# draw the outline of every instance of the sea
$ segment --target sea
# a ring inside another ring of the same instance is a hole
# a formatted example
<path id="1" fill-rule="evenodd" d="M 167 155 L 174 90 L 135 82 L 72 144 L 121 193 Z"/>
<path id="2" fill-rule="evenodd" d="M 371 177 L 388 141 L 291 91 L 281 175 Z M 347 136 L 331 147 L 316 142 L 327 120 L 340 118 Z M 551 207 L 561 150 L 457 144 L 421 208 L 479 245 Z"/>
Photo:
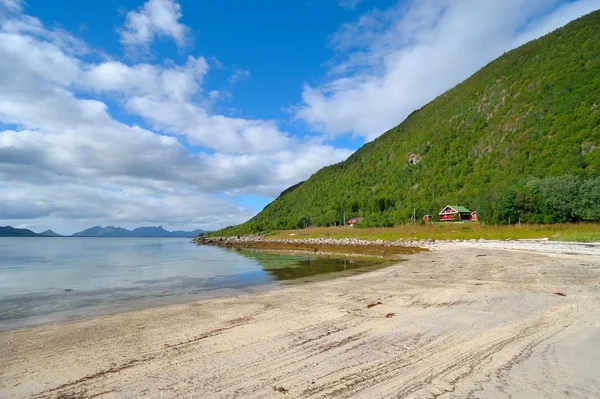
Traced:
<path id="1" fill-rule="evenodd" d="M 381 261 L 361 258 L 322 256 L 298 253 L 278 253 L 261 251 L 224 249 L 218 247 L 198 246 L 183 238 L 89 238 L 77 237 L 41 238 L 4 238 L 0 239 L 0 330 L 15 329 L 42 324 L 212 298 L 237 295 L 275 288 L 294 283 L 305 283 L 320 279 L 345 276 L 381 267 Z"/>

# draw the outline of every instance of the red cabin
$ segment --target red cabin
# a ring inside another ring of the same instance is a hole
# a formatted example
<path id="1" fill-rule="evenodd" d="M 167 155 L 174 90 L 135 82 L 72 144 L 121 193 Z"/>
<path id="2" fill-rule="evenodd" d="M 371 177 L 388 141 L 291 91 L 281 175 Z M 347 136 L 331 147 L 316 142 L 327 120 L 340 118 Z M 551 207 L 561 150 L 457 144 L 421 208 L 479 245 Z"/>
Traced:
<path id="1" fill-rule="evenodd" d="M 460 222 L 477 220 L 477 213 L 471 211 L 464 207 L 456 205 L 447 205 L 439 214 L 439 218 L 441 222 L 461 221 Z"/>
<path id="2" fill-rule="evenodd" d="M 350 227 L 354 227 L 354 224 L 359 223 L 365 218 L 361 217 L 355 217 L 357 218 L 353 218 L 349 220 L 348 219 L 348 224 Z"/>

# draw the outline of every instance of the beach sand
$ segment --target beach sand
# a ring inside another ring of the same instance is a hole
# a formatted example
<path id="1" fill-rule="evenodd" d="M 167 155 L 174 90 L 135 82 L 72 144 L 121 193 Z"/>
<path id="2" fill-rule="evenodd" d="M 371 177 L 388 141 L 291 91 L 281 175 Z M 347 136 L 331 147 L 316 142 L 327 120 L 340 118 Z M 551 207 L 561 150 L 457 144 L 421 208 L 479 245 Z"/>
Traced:
<path id="1" fill-rule="evenodd" d="M 230 298 L 203 301 L 0 333 L 0 397 L 5 398 L 131 398 L 135 397 L 180 398 L 513 398 L 600 398 L 600 251 L 586 252 L 508 249 L 480 244 L 467 245 L 438 245 L 429 252 L 405 256 L 407 261 L 366 274 Z"/>

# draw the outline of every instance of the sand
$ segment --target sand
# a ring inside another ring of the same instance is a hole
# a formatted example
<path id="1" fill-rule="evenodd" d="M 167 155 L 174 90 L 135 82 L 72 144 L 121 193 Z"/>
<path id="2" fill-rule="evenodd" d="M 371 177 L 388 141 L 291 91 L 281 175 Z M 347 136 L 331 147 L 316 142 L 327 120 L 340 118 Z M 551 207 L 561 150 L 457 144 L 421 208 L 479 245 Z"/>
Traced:
<path id="1" fill-rule="evenodd" d="M 542 249 L 509 244 L 464 244 L 434 246 L 430 252 L 406 256 L 407 262 L 361 275 L 230 298 L 178 305 L 0 333 L 0 398 L 67 398 L 92 397 L 115 398 L 397 398 L 600 398 L 600 246 L 553 252 L 551 243 Z"/>

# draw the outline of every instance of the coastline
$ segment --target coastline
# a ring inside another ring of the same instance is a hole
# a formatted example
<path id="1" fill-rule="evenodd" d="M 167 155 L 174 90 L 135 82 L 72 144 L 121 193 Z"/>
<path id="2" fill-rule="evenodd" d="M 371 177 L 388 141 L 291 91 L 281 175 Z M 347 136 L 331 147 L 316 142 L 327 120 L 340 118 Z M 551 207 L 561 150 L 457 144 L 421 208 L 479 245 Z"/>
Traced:
<path id="1" fill-rule="evenodd" d="M 0 394 L 3 398 L 144 397 L 235 397 L 266 398 L 291 397 L 340 398 L 433 397 L 446 393 L 449 397 L 548 396 L 594 397 L 600 394 L 597 371 L 600 366 L 600 292 L 600 253 L 551 252 L 519 248 L 507 249 L 485 247 L 483 243 L 436 244 L 428 251 L 403 257 L 406 261 L 386 268 L 346 278 L 233 297 L 169 306 L 0 333 Z"/>
<path id="2" fill-rule="evenodd" d="M 192 242 L 198 245 L 217 246 L 225 248 L 244 249 L 309 252 L 323 254 L 335 254 L 357 256 L 396 257 L 402 255 L 414 254 L 425 251 L 424 247 L 432 242 L 428 240 L 420 241 L 406 241 L 364 240 L 353 238 L 336 239 L 332 238 L 304 238 L 274 239 L 258 235 L 249 235 L 245 236 L 220 236 L 216 237 L 202 236 L 194 238 Z"/>
<path id="3" fill-rule="evenodd" d="M 546 238 L 538 239 L 497 240 L 475 239 L 462 240 L 458 239 L 448 240 L 417 239 L 377 240 L 369 240 L 354 238 L 332 238 L 328 237 L 310 238 L 272 238 L 260 235 L 249 235 L 245 236 L 219 236 L 215 237 L 201 236 L 195 238 L 190 241 L 198 245 L 216 246 L 226 248 L 283 251 L 315 252 L 325 254 L 337 254 L 353 256 L 375 256 L 393 258 L 399 255 L 414 254 L 434 249 L 455 247 L 520 250 L 548 253 L 556 253 L 600 255 L 600 242 L 550 241 Z"/>

